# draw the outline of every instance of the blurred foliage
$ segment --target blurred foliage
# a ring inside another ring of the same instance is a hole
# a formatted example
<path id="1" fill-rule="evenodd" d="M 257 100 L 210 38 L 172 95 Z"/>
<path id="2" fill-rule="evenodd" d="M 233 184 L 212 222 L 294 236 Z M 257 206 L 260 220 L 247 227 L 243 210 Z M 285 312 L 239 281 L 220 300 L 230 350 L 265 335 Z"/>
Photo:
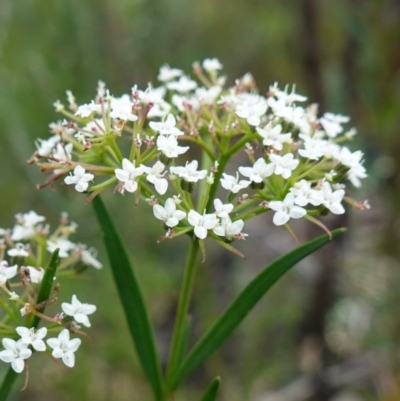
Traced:
<path id="1" fill-rule="evenodd" d="M 369 213 L 353 213 L 345 243 L 334 251 L 338 261 L 333 281 L 333 296 L 322 318 L 328 359 L 319 358 L 319 346 L 312 338 L 299 342 L 302 322 L 313 305 L 318 259 L 308 259 L 258 306 L 239 331 L 207 365 L 195 374 L 177 400 L 195 400 L 218 373 L 222 376 L 220 401 L 271 400 L 270 394 L 312 372 L 320 378 L 325 368 L 371 354 L 374 364 L 362 363 L 373 372 L 361 380 L 354 379 L 337 386 L 325 396 L 308 397 L 303 400 L 372 400 L 389 401 L 398 399 L 400 383 L 399 347 L 400 327 L 399 297 L 400 183 L 399 140 L 400 78 L 400 3 L 395 0 L 247 0 L 128 0 L 1 0 L 0 5 L 0 137 L 0 227 L 12 226 L 14 214 L 32 209 L 47 216 L 53 224 L 60 212 L 66 209 L 80 225 L 78 235 L 83 242 L 97 246 L 105 260 L 92 210 L 76 194 L 61 187 L 36 191 L 34 186 L 44 179 L 39 172 L 24 164 L 34 151 L 34 138 L 47 136 L 47 126 L 55 117 L 51 102 L 64 98 L 66 89 L 71 89 L 81 103 L 92 98 L 98 78 L 104 80 L 115 95 L 128 91 L 135 82 L 143 88 L 150 81 L 154 82 L 160 65 L 166 62 L 175 67 L 189 69 L 192 62 L 207 57 L 218 57 L 225 66 L 229 82 L 249 71 L 253 73 L 262 92 L 275 80 L 281 84 L 296 83 L 299 91 L 320 104 L 322 109 L 350 115 L 360 134 L 357 139 L 365 150 L 370 177 L 358 197 L 370 197 L 373 208 Z M 31 367 L 31 379 L 27 391 L 13 395 L 16 400 L 100 400 L 149 400 L 150 394 L 134 355 L 108 267 L 92 273 L 91 290 L 85 299 L 99 306 L 92 333 L 93 341 L 85 343 L 74 370 L 66 370 L 44 360 Z M 156 246 L 155 240 L 160 234 L 158 222 L 134 211 L 132 198 L 109 194 L 107 200 L 135 259 L 157 330 L 160 350 L 165 360 L 186 245 L 184 239 Z M 249 257 L 246 264 L 216 252 L 210 254 L 207 266 L 201 269 L 193 310 L 196 322 L 194 336 L 201 334 L 227 302 L 269 260 L 294 246 L 286 232 L 265 233 L 265 221 L 250 229 L 251 236 L 242 249 Z M 66 300 L 79 282 L 72 282 L 63 288 Z M 282 401 L 301 400 L 287 396 Z"/>

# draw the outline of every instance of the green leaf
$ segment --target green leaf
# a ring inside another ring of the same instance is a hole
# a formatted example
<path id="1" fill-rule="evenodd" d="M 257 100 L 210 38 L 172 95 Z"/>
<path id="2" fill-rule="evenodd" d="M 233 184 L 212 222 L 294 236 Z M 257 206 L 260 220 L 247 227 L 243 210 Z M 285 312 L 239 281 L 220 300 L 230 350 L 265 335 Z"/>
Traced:
<path id="1" fill-rule="evenodd" d="M 208 388 L 205 393 L 200 400 L 201 401 L 215 401 L 216 399 L 220 384 L 220 377 L 216 377 Z"/>
<path id="2" fill-rule="evenodd" d="M 213 325 L 198 342 L 183 362 L 176 374 L 172 383 L 172 389 L 175 389 L 180 382 L 185 378 L 224 342 L 232 333 L 256 304 L 271 287 L 292 267 L 298 262 L 307 256 L 320 248 L 330 241 L 329 235 L 323 235 L 302 245 L 285 255 L 277 259 L 260 273 L 247 285 Z M 346 229 L 338 229 L 331 232 L 332 239 L 343 233 Z"/>
<path id="3" fill-rule="evenodd" d="M 36 304 L 39 304 L 48 300 L 50 296 L 54 283 L 54 279 L 59 263 L 59 249 L 56 249 L 51 256 L 48 267 L 45 271 L 41 284 L 38 295 L 37 299 Z M 34 315 L 31 327 L 37 328 L 41 320 L 39 316 Z M 43 313 L 45 309 L 45 305 L 40 309 L 37 310 L 42 313 Z M 28 327 L 31 326 L 27 324 Z"/>
<path id="4" fill-rule="evenodd" d="M 11 390 L 14 384 L 14 383 L 18 376 L 18 374 L 10 367 L 7 372 L 2 385 L 0 389 L 0 401 L 6 401 Z"/>
<path id="5" fill-rule="evenodd" d="M 44 274 L 39 291 L 37 299 L 36 304 L 46 301 L 50 296 L 54 281 L 54 277 L 58 266 L 58 257 L 59 249 L 56 249 L 51 256 L 49 264 Z M 2 385 L 0 389 L 0 401 L 4 401 L 7 399 L 18 376 L 18 374 L 10 367 L 7 372 Z M 30 322 L 27 318 L 26 325 L 28 327 L 32 327 L 37 328 L 40 322 L 41 318 L 33 314 L 33 318 Z M 45 306 L 37 311 L 44 313 Z M 32 315 L 29 315 L 29 319 L 32 316 Z"/>
<path id="6" fill-rule="evenodd" d="M 126 320 L 142 367 L 152 387 L 156 400 L 160 401 L 164 399 L 164 387 L 161 374 L 161 368 L 156 350 L 153 331 L 150 322 L 142 293 L 130 263 L 128 255 L 118 233 L 106 208 L 99 196 L 93 199 L 92 204 L 103 234 L 103 238 L 107 251 L 115 281 L 125 314 Z"/>

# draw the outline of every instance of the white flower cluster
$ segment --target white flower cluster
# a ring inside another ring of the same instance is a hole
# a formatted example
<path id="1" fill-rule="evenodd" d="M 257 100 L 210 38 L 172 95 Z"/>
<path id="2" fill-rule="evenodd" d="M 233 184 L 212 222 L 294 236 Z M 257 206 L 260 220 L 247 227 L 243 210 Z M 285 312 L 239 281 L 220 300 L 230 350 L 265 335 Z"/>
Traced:
<path id="1" fill-rule="evenodd" d="M 53 253 L 55 249 L 59 248 L 59 257 L 63 259 L 63 271 L 67 268 L 73 268 L 81 264 L 99 269 L 103 266 L 96 258 L 96 250 L 83 244 L 70 241 L 69 237 L 76 232 L 77 224 L 73 222 L 69 223 L 67 214 L 63 213 L 60 218 L 59 225 L 53 233 L 50 232 L 50 226 L 45 223 L 45 217 L 39 215 L 33 211 L 24 214 L 20 213 L 15 216 L 16 223 L 12 229 L 4 229 L 0 228 L 0 259 L 1 263 L 8 263 L 2 259 L 6 256 L 17 262 L 14 277 L 17 272 L 17 264 L 21 265 L 20 269 L 30 271 L 30 280 L 34 283 L 40 283 L 43 276 L 42 262 L 46 251 Z M 4 279 L 0 272 L 0 285 Z M 31 267 L 37 264 L 39 264 L 39 267 Z"/>
<path id="2" fill-rule="evenodd" d="M 24 370 L 26 360 L 32 356 L 32 349 L 39 352 L 47 351 L 46 345 L 43 340 L 47 335 L 49 330 L 45 327 L 39 329 L 29 328 L 22 326 L 15 328 L 16 334 L 21 337 L 16 340 L 6 337 L 2 339 L 4 350 L 0 352 L 0 360 L 7 363 L 11 363 L 11 366 L 15 372 L 20 373 Z M 54 358 L 61 359 L 65 365 L 72 368 L 75 364 L 75 354 L 81 343 L 81 339 L 78 338 L 70 339 L 70 330 L 64 328 L 56 338 L 50 338 L 46 340 L 47 345 L 52 349 L 52 355 Z M 65 314 L 74 318 L 76 322 L 79 322 L 88 327 L 90 326 L 88 315 L 94 313 L 96 309 L 95 305 L 80 303 L 74 294 L 71 303 L 62 303 L 62 308 Z M 75 324 L 73 326 L 75 331 L 80 327 Z"/>
<path id="3" fill-rule="evenodd" d="M 69 109 L 59 102 L 55 103 L 56 110 L 64 114 L 64 120 L 51 124 L 52 137 L 36 141 L 37 150 L 30 162 L 40 166 L 41 170 L 52 173 L 43 186 L 50 184 L 62 177 L 66 185 L 75 185 L 76 191 L 89 193 L 89 200 L 111 185 L 120 193 L 135 193 L 136 203 L 142 194 L 153 207 L 154 216 L 165 223 L 167 232 L 164 239 L 191 232 L 201 241 L 209 235 L 225 246 L 235 239 L 244 239 L 243 227 L 245 219 L 273 210 L 273 224 L 286 225 L 291 218 L 307 218 L 315 223 L 313 216 L 344 213 L 343 201 L 362 210 L 368 203 L 356 201 L 346 196 L 347 180 L 357 187 L 367 175 L 363 163 L 362 151 L 353 152 L 342 144 L 357 134 L 354 128 L 345 128 L 350 118 L 338 114 L 326 113 L 318 117 L 318 105 L 301 106 L 308 99 L 295 92 L 295 88 L 280 89 L 277 84 L 270 86 L 266 96 L 259 94 L 253 77 L 249 74 L 235 81 L 234 87 L 224 89 L 226 78 L 219 75 L 223 65 L 216 59 L 207 59 L 193 65 L 194 80 L 181 70 L 164 65 L 160 70 L 158 77 L 162 84 L 156 88 L 149 84 L 145 91 L 133 86 L 130 94 L 114 98 L 100 81 L 95 99 L 89 103 L 78 106 L 68 93 Z M 234 166 L 231 160 L 238 152 L 246 152 L 249 162 L 242 166 Z M 217 192 L 222 189 L 228 191 L 225 202 Z M 235 196 L 244 189 L 252 192 L 242 195 L 235 201 Z M 201 153 L 200 157 L 194 156 L 196 147 Z M 196 207 L 193 199 L 197 195 Z M 124 149 L 128 142 L 130 149 Z"/>
<path id="4" fill-rule="evenodd" d="M 16 223 L 12 229 L 0 229 L 0 291 L 6 295 L 0 305 L 4 312 L 0 333 L 4 350 L 0 352 L 0 360 L 10 364 L 17 373 L 23 372 L 27 360 L 32 354 L 32 350 L 39 351 L 46 351 L 46 346 L 43 340 L 49 333 L 55 333 L 60 330 L 59 325 L 66 326 L 59 334 L 57 338 L 50 338 L 46 341 L 48 346 L 52 349 L 52 357 L 61 359 L 68 367 L 73 367 L 75 362 L 74 352 L 78 349 L 81 342 L 80 338 L 70 339 L 70 332 L 81 333 L 79 324 L 90 328 L 89 315 L 94 313 L 97 308 L 93 305 L 81 303 L 74 294 L 71 303 L 61 303 L 62 312 L 57 314 L 53 317 L 45 315 L 43 311 L 46 306 L 58 302 L 57 294 L 60 290 L 59 285 L 55 283 L 49 299 L 36 304 L 36 300 L 40 290 L 45 271 L 42 266 L 47 266 L 48 256 L 58 248 L 61 261 L 57 270 L 57 280 L 63 277 L 79 277 L 78 270 L 83 265 L 101 268 L 101 263 L 95 258 L 94 251 L 81 244 L 73 244 L 68 237 L 75 232 L 77 225 L 69 222 L 66 213 L 62 214 L 59 225 L 55 231 L 51 234 L 49 225 L 45 223 L 45 218 L 31 211 L 26 214 L 16 214 Z M 38 329 L 32 325 L 34 315 L 42 321 L 50 322 L 51 326 Z M 15 313 L 18 305 L 21 313 Z M 18 289 L 22 289 L 22 293 L 16 293 Z M 13 327 L 12 323 L 17 323 L 17 328 Z"/>

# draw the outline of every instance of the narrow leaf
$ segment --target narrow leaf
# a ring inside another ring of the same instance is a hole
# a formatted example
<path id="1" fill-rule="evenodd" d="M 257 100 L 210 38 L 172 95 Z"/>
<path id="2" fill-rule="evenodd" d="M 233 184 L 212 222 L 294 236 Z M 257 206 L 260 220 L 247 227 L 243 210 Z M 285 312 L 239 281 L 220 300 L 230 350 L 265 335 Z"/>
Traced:
<path id="1" fill-rule="evenodd" d="M 201 401 L 215 401 L 216 399 L 220 384 L 220 377 L 216 377 L 208 388 L 203 396 L 200 400 Z"/>
<path id="2" fill-rule="evenodd" d="M 126 320 L 142 367 L 152 387 L 156 400 L 162 400 L 164 396 L 164 392 L 160 365 L 156 350 L 153 331 L 150 322 L 140 287 L 130 263 L 128 255 L 118 233 L 108 212 L 99 195 L 93 199 L 92 204 L 98 221 L 102 230 L 104 243 L 106 247 L 114 278 L 125 314 Z"/>
<path id="3" fill-rule="evenodd" d="M 0 389 L 0 401 L 6 401 L 18 376 L 18 374 L 10 367 L 7 372 L 2 385 Z"/>
<path id="4" fill-rule="evenodd" d="M 48 300 L 50 296 L 54 283 L 54 279 L 59 262 L 59 249 L 56 249 L 51 256 L 48 267 L 45 271 L 41 284 L 38 295 L 36 303 L 39 304 Z M 40 322 L 40 317 L 35 315 L 32 322 L 32 327 L 37 328 Z M 44 307 L 38 310 L 39 312 L 43 313 L 45 309 L 45 305 Z"/>
<path id="5" fill-rule="evenodd" d="M 185 378 L 224 342 L 232 333 L 256 304 L 271 287 L 292 267 L 299 261 L 328 243 L 330 239 L 330 235 L 323 235 L 302 245 L 285 255 L 277 259 L 260 273 L 247 285 L 213 325 L 198 342 L 183 362 L 181 366 L 178 370 L 173 381 L 172 389 L 175 389 L 180 382 Z M 331 232 L 332 239 L 343 233 L 346 229 L 338 229 Z"/>

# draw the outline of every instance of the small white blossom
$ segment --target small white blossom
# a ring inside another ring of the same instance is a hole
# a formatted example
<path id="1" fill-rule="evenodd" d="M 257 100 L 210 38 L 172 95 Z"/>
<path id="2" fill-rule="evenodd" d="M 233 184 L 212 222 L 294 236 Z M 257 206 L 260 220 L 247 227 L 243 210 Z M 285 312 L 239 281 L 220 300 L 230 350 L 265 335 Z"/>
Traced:
<path id="1" fill-rule="evenodd" d="M 317 190 L 311 188 L 311 183 L 303 179 L 301 181 L 295 184 L 293 188 L 290 189 L 290 191 L 295 197 L 295 203 L 300 206 L 305 206 L 309 203 L 314 206 L 318 206 L 322 204 L 323 198 L 321 191 Z"/>
<path id="2" fill-rule="evenodd" d="M 236 177 L 223 173 L 223 177 L 220 181 L 223 188 L 233 193 L 237 193 L 242 189 L 246 188 L 250 185 L 251 181 L 241 180 L 239 182 L 239 175 L 240 174 L 236 173 Z"/>
<path id="3" fill-rule="evenodd" d="M 111 108 L 110 117 L 114 119 L 125 121 L 129 121 L 133 122 L 138 120 L 138 115 L 133 114 L 132 110 L 133 106 L 133 102 L 131 100 L 129 95 L 124 95 L 119 98 L 112 98 L 111 103 Z"/>
<path id="4" fill-rule="evenodd" d="M 16 373 L 20 373 L 24 370 L 25 364 L 24 360 L 28 359 L 32 355 L 32 351 L 28 347 L 22 340 L 15 341 L 11 339 L 7 338 L 3 338 L 2 343 L 5 349 L 0 352 L 0 358 L 3 362 L 10 363 L 12 368 Z"/>
<path id="5" fill-rule="evenodd" d="M 186 213 L 180 210 L 177 210 L 175 200 L 171 198 L 168 198 L 165 203 L 164 207 L 157 204 L 153 206 L 153 210 L 154 216 L 158 219 L 163 221 L 170 228 L 174 227 L 179 224 L 179 221 L 186 217 Z"/>
<path id="6" fill-rule="evenodd" d="M 188 216 L 188 220 L 190 224 L 194 227 L 194 234 L 200 239 L 206 239 L 209 229 L 214 229 L 219 222 L 219 221 L 215 213 L 209 214 L 205 214 L 201 215 L 197 212 L 193 210 L 190 210 Z"/>
<path id="7" fill-rule="evenodd" d="M 13 301 L 18 300 L 20 298 L 18 294 L 16 292 L 12 291 L 8 294 L 10 295 L 9 299 Z"/>
<path id="8" fill-rule="evenodd" d="M 294 196 L 292 193 L 288 193 L 283 201 L 273 201 L 269 202 L 269 208 L 276 211 L 273 218 L 273 223 L 278 226 L 286 224 L 291 218 L 297 219 L 305 216 L 307 212 L 304 208 L 294 205 Z"/>
<path id="9" fill-rule="evenodd" d="M 138 184 L 136 180 L 138 176 L 142 175 L 144 171 L 143 166 L 135 167 L 134 163 L 130 162 L 128 159 L 124 158 L 122 162 L 122 169 L 115 169 L 115 174 L 118 180 L 124 184 L 123 189 L 131 193 L 135 192 L 138 187 Z"/>
<path id="10" fill-rule="evenodd" d="M 150 122 L 149 125 L 154 131 L 159 132 L 160 135 L 171 135 L 178 136 L 183 135 L 183 132 L 176 127 L 176 120 L 173 114 L 169 114 L 164 122 Z"/>
<path id="11" fill-rule="evenodd" d="M 0 262 L 0 286 L 4 286 L 7 281 L 8 280 L 16 276 L 18 267 L 17 265 L 11 266 L 9 266 L 7 262 L 3 260 L 3 261 Z"/>
<path id="12" fill-rule="evenodd" d="M 223 202 L 219 199 L 214 199 L 215 214 L 220 218 L 227 217 L 232 211 L 234 207 L 234 205 L 229 203 L 227 204 L 223 204 Z"/>
<path id="13" fill-rule="evenodd" d="M 266 102 L 257 98 L 251 99 L 250 97 L 247 101 L 237 105 L 235 112 L 241 118 L 246 119 L 248 124 L 256 127 L 260 125 L 261 121 L 261 116 L 265 114 L 267 109 L 267 105 Z"/>
<path id="14" fill-rule="evenodd" d="M 144 171 L 147 175 L 146 179 L 155 186 L 156 191 L 161 195 L 165 194 L 168 188 L 168 181 L 164 178 L 165 172 L 163 173 L 165 166 L 161 161 L 157 161 L 153 167 L 144 166 L 142 165 Z"/>
<path id="15" fill-rule="evenodd" d="M 366 170 L 362 164 L 363 153 L 360 151 L 356 151 L 352 153 L 348 148 L 345 147 L 341 149 L 340 157 L 339 159 L 342 164 L 350 168 L 348 172 L 348 178 L 356 188 L 361 186 L 360 179 L 367 178 Z"/>
<path id="16" fill-rule="evenodd" d="M 207 170 L 203 170 L 197 171 L 198 165 L 198 164 L 197 160 L 193 160 L 193 161 L 189 163 L 187 162 L 185 166 L 185 167 L 180 166 L 170 167 L 170 171 L 174 174 L 182 178 L 186 181 L 191 182 L 196 182 L 200 180 L 205 178 L 207 174 Z"/>
<path id="17" fill-rule="evenodd" d="M 223 66 L 219 61 L 217 58 L 208 58 L 203 61 L 202 65 L 205 70 L 209 72 L 213 72 L 219 70 L 223 68 Z"/>
<path id="18" fill-rule="evenodd" d="M 159 81 L 164 82 L 169 81 L 178 77 L 182 75 L 182 70 L 174 68 L 171 68 L 167 65 L 165 65 L 160 68 L 159 74 L 157 78 Z"/>
<path id="19" fill-rule="evenodd" d="M 268 177 L 272 175 L 274 171 L 275 166 L 271 163 L 267 164 L 263 158 L 259 158 L 254 164 L 253 167 L 239 167 L 239 172 L 244 176 L 249 178 L 251 182 L 260 183 L 264 180 L 263 179 Z"/>
<path id="20" fill-rule="evenodd" d="M 65 177 L 64 182 L 68 185 L 75 184 L 75 189 L 79 192 L 83 192 L 87 190 L 89 185 L 89 182 L 94 179 L 94 175 L 90 173 L 86 173 L 86 171 L 82 166 L 78 165 L 74 169 L 73 173 L 69 176 Z"/>
<path id="21" fill-rule="evenodd" d="M 324 182 L 322 186 L 321 191 L 323 198 L 322 204 L 334 214 L 341 214 L 345 213 L 345 209 L 341 203 L 343 198 L 346 192 L 342 189 L 337 190 L 333 192 L 331 186 L 328 182 Z"/>
<path id="22" fill-rule="evenodd" d="M 195 94 L 195 95 L 201 104 L 207 104 L 212 105 L 221 92 L 222 88 L 219 86 L 213 86 L 209 88 L 200 88 L 196 89 Z"/>
<path id="23" fill-rule="evenodd" d="M 37 284 L 41 282 L 43 278 L 44 274 L 44 269 L 40 267 L 37 267 L 27 266 L 25 267 L 21 267 L 21 270 L 25 269 L 29 271 L 29 275 L 30 279 L 31 282 Z"/>
<path id="24" fill-rule="evenodd" d="M 87 249 L 83 248 L 81 251 L 81 259 L 84 264 L 87 265 L 91 266 L 97 269 L 101 269 L 103 267 L 102 266 L 101 262 L 96 259 L 97 253 L 94 249 Z"/>
<path id="25" fill-rule="evenodd" d="M 68 257 L 70 252 L 77 246 L 66 238 L 61 237 L 54 240 L 48 240 L 47 243 L 47 250 L 51 253 L 52 253 L 57 249 L 59 249 L 59 254 L 57 255 L 61 258 L 64 258 Z"/>
<path id="26" fill-rule="evenodd" d="M 271 122 L 263 128 L 256 127 L 257 132 L 263 139 L 263 145 L 274 148 L 276 150 L 281 151 L 283 148 L 283 143 L 291 143 L 291 133 L 282 134 L 282 125 L 278 124 L 273 127 Z"/>
<path id="27" fill-rule="evenodd" d="M 168 136 L 166 136 L 160 135 L 157 139 L 157 146 L 158 150 L 162 152 L 163 154 L 169 158 L 175 158 L 179 156 L 181 154 L 185 153 L 189 148 L 188 146 L 184 147 L 179 146 L 176 137 L 172 135 Z"/>
<path id="28" fill-rule="evenodd" d="M 27 251 L 24 244 L 20 243 L 17 243 L 15 248 L 9 249 L 7 252 L 8 255 L 12 257 L 27 257 L 29 256 L 29 252 L 27 252 Z"/>
<path id="29" fill-rule="evenodd" d="M 75 364 L 75 353 L 79 347 L 81 343 L 81 339 L 77 338 L 70 340 L 70 334 L 68 329 L 63 329 L 59 334 L 57 338 L 50 338 L 46 341 L 49 346 L 53 349 L 52 354 L 53 358 L 61 359 L 65 365 L 72 368 Z"/>
<path id="30" fill-rule="evenodd" d="M 220 224 L 216 226 L 213 230 L 216 235 L 226 237 L 224 238 L 231 239 L 240 234 L 244 226 L 244 224 L 243 220 L 238 220 L 234 222 L 232 222 L 229 216 L 227 216 L 222 218 Z"/>
<path id="31" fill-rule="evenodd" d="M 21 340 L 24 344 L 28 345 L 32 345 L 35 350 L 42 352 L 46 350 L 46 346 L 43 339 L 47 334 L 47 328 L 43 327 L 39 329 L 35 332 L 35 328 L 29 328 L 20 326 L 16 328 L 17 333 L 21 336 Z"/>
<path id="32" fill-rule="evenodd" d="M 197 85 L 197 83 L 186 76 L 181 76 L 179 80 L 177 81 L 173 81 L 166 84 L 167 88 L 171 90 L 174 90 L 181 93 L 185 93 L 190 91 L 196 89 Z"/>
<path id="33" fill-rule="evenodd" d="M 38 154 L 43 157 L 45 157 L 49 156 L 52 152 L 55 146 L 59 143 L 61 139 L 60 135 L 55 135 L 45 140 L 39 138 L 35 143 L 37 148 L 37 150 Z"/>
<path id="34" fill-rule="evenodd" d="M 84 104 L 78 107 L 77 111 L 75 113 L 76 116 L 79 116 L 83 118 L 86 118 L 92 115 L 92 113 L 101 113 L 101 105 L 96 103 L 95 104 L 93 101 L 89 104 Z"/>
<path id="35" fill-rule="evenodd" d="M 294 158 L 292 153 L 288 153 L 283 156 L 281 156 L 274 154 L 270 154 L 269 157 L 271 161 L 275 166 L 275 171 L 273 172 L 277 175 L 282 175 L 283 178 L 288 179 L 291 175 L 293 170 L 298 166 L 299 162 L 299 160 L 295 159 Z"/>
<path id="36" fill-rule="evenodd" d="M 69 316 L 73 316 L 74 320 L 78 323 L 83 324 L 86 328 L 91 326 L 88 316 L 96 311 L 96 307 L 97 306 L 85 303 L 81 303 L 77 298 L 76 295 L 73 295 L 71 304 L 66 302 L 62 303 L 62 309 L 65 314 Z"/>

